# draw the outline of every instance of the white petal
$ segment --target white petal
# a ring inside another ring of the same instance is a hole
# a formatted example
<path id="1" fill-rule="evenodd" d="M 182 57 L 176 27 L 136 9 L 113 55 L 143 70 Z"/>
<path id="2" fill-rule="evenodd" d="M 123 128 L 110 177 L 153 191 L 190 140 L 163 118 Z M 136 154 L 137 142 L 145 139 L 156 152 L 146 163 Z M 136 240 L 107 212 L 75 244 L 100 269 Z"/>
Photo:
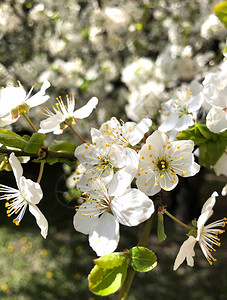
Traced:
<path id="1" fill-rule="evenodd" d="M 154 131 L 148 138 L 147 137 L 146 144 L 150 144 L 155 146 L 156 148 L 161 149 L 164 144 L 166 144 L 169 139 L 167 135 L 164 133 L 158 130 Z"/>
<path id="2" fill-rule="evenodd" d="M 153 120 L 144 118 L 145 119 L 142 119 L 140 123 L 136 125 L 132 131 L 130 132 L 130 136 L 129 141 L 132 146 L 133 146 L 140 142 L 142 138 L 143 138 L 145 133 L 150 129 L 148 128 L 152 125 L 152 121 Z"/>
<path id="3" fill-rule="evenodd" d="M 212 107 L 207 115 L 206 120 L 206 124 L 209 130 L 215 133 L 218 133 L 223 131 L 227 129 L 227 114 L 224 110 Z"/>
<path id="4" fill-rule="evenodd" d="M 171 116 L 171 117 L 166 116 L 164 120 L 160 126 L 159 126 L 158 130 L 163 132 L 167 132 L 173 129 L 174 129 L 175 126 L 178 120 L 179 119 L 175 116 Z"/>
<path id="5" fill-rule="evenodd" d="M 179 181 L 178 176 L 174 175 L 171 174 L 171 172 L 166 173 L 168 172 L 165 173 L 163 178 L 160 177 L 159 179 L 159 183 L 162 189 L 167 190 L 165 191 L 170 191 L 174 189 L 178 183 Z"/>
<path id="6" fill-rule="evenodd" d="M 174 271 L 178 269 L 178 267 L 182 264 L 185 259 L 187 259 L 187 265 L 193 267 L 194 265 L 194 261 L 193 257 L 195 256 L 194 248 L 196 241 L 196 240 L 193 236 L 189 236 L 189 237 L 182 245 L 175 260 L 175 261 L 173 269 Z"/>
<path id="7" fill-rule="evenodd" d="M 26 100 L 26 104 L 27 104 L 31 107 L 35 107 L 42 104 L 47 101 L 50 97 L 51 96 L 45 95 L 45 93 L 46 89 L 50 87 L 50 85 L 49 81 L 45 80 L 39 92 L 38 92 L 33 96 L 30 98 Z"/>
<path id="8" fill-rule="evenodd" d="M 55 113 L 57 114 L 51 116 L 46 119 L 41 121 L 40 124 L 40 128 L 38 132 L 43 133 L 45 133 L 52 132 L 58 128 L 59 128 L 60 123 L 64 121 L 65 119 L 64 115 L 59 112 Z"/>
<path id="9" fill-rule="evenodd" d="M 39 183 L 36 183 L 29 179 L 26 179 L 23 175 L 20 179 L 20 190 L 25 199 L 31 204 L 38 204 L 42 198 L 43 197 L 43 193 Z"/>
<path id="10" fill-rule="evenodd" d="M 193 116 L 190 114 L 186 114 L 182 115 L 179 119 L 178 117 L 178 120 L 176 124 L 174 129 L 178 131 L 184 130 L 186 129 L 190 126 L 194 125 L 194 123 Z"/>
<path id="11" fill-rule="evenodd" d="M 161 189 L 160 185 L 159 184 L 155 182 L 155 175 L 153 171 L 149 170 L 148 172 L 147 170 L 147 174 L 141 172 L 141 174 L 139 171 L 140 176 L 137 175 L 137 179 L 136 184 L 139 189 L 147 195 L 150 196 L 157 194 Z M 155 185 L 156 183 L 157 185 L 157 186 Z"/>
<path id="12" fill-rule="evenodd" d="M 214 167 L 214 170 L 217 176 L 222 175 L 220 174 L 227 176 L 227 147 L 226 149 L 222 155 L 216 163 Z"/>
<path id="13" fill-rule="evenodd" d="M 41 231 L 41 235 L 45 238 L 46 238 L 48 230 L 48 223 L 45 217 L 41 212 L 37 206 L 33 204 L 30 204 L 29 206 L 29 210 L 31 213 L 36 219 L 37 225 L 40 227 Z"/>
<path id="14" fill-rule="evenodd" d="M 107 213 L 104 213 L 97 221 L 92 233 L 89 234 L 89 243 L 92 248 L 96 253 L 99 256 L 101 256 L 112 253 L 117 247 L 119 240 L 119 224 L 116 218 L 116 217 L 111 214 Z"/>
<path id="15" fill-rule="evenodd" d="M 0 116 L 3 116 L 11 112 L 12 109 L 19 105 L 23 103 L 26 96 L 26 94 L 25 90 L 21 87 L 8 87 L 1 90 L 0 103 Z"/>
<path id="16" fill-rule="evenodd" d="M 20 178 L 22 177 L 23 171 L 22 167 L 19 161 L 13 152 L 10 154 L 9 161 L 10 163 L 16 180 L 18 188 L 20 188 Z"/>
<path id="17" fill-rule="evenodd" d="M 73 219 L 73 223 L 75 230 L 84 234 L 88 234 L 93 231 L 93 230 L 98 219 L 98 215 L 91 217 L 92 213 L 93 214 L 101 212 L 99 211 L 101 210 L 97 208 L 96 210 L 95 205 L 95 203 L 89 202 L 85 202 L 80 206 Z"/>
<path id="18" fill-rule="evenodd" d="M 136 226 L 142 222 L 143 222 L 149 218 L 153 213 L 154 212 L 154 208 L 153 201 L 147 196 L 144 193 L 137 189 L 129 189 L 124 195 L 117 197 L 114 198 L 111 202 L 111 210 L 121 224 L 128 226 Z"/>
<path id="19" fill-rule="evenodd" d="M 93 110 L 96 106 L 98 103 L 98 99 L 96 97 L 92 97 L 88 102 L 86 105 L 79 109 L 74 112 L 73 116 L 77 119 L 82 119 L 87 117 L 91 114 Z"/>
<path id="20" fill-rule="evenodd" d="M 223 195 L 221 196 L 226 196 L 227 194 L 227 183 L 223 188 L 221 194 Z"/>

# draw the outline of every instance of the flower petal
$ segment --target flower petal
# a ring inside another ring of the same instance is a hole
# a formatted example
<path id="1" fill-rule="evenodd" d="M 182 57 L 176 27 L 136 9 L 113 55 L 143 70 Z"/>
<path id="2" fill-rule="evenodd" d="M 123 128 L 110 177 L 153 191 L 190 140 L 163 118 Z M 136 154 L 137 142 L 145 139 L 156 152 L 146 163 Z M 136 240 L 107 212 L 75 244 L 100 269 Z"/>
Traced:
<path id="1" fill-rule="evenodd" d="M 33 204 L 29 204 L 29 210 L 31 213 L 36 219 L 37 225 L 40 227 L 41 231 L 41 235 L 45 238 L 46 238 L 48 230 L 48 223 L 45 217 L 41 212 L 37 206 Z"/>
<path id="2" fill-rule="evenodd" d="M 112 253 L 117 247 L 119 240 L 119 224 L 116 218 L 116 217 L 111 214 L 107 213 L 104 213 L 97 221 L 94 228 L 92 233 L 90 233 L 89 238 L 89 243 L 92 248 L 96 253 L 99 256 L 101 256 Z"/>
<path id="3" fill-rule="evenodd" d="M 17 183 L 18 188 L 20 189 L 20 178 L 22 177 L 23 171 L 22 167 L 19 161 L 13 152 L 10 154 L 9 161 L 11 166 Z"/>
<path id="4" fill-rule="evenodd" d="M 143 118 L 140 123 L 136 125 L 132 131 L 130 133 L 129 141 L 132 146 L 133 146 L 140 142 L 142 138 L 143 138 L 145 133 L 150 129 L 148 128 L 152 125 L 152 121 L 151 119 Z"/>
<path id="5" fill-rule="evenodd" d="M 178 267 L 182 264 L 185 259 L 187 260 L 187 265 L 193 267 L 194 265 L 194 261 L 193 257 L 195 256 L 194 247 L 196 243 L 196 239 L 192 236 L 189 236 L 189 237 L 182 245 L 175 260 L 174 266 L 173 269 L 174 271 L 178 269 Z"/>
<path id="6" fill-rule="evenodd" d="M 93 110 L 96 106 L 98 103 L 98 99 L 96 97 L 92 97 L 88 102 L 88 103 L 81 108 L 77 110 L 73 113 L 73 116 L 77 119 L 82 119 L 87 117 L 91 114 Z"/>
<path id="7" fill-rule="evenodd" d="M 42 104 L 47 101 L 50 97 L 51 96 L 45 95 L 45 93 L 46 89 L 50 87 L 50 85 L 49 81 L 45 80 L 39 92 L 38 92 L 30 98 L 25 101 L 30 107 L 35 107 L 41 104 Z"/>
<path id="8" fill-rule="evenodd" d="M 90 202 L 85 202 L 80 206 L 73 219 L 73 223 L 75 230 L 84 234 L 88 234 L 93 231 L 93 230 L 98 219 L 98 215 L 92 217 L 91 218 L 92 214 L 99 213 L 100 211 L 100 209 L 96 208 L 94 203 Z"/>
<path id="9" fill-rule="evenodd" d="M 137 189 L 129 189 L 126 193 L 121 196 L 115 197 L 111 202 L 111 210 L 116 217 L 119 222 L 120 223 L 127 226 L 136 226 L 146 220 L 153 214 L 154 210 L 154 205 L 152 200 L 142 192 Z"/>
<path id="10" fill-rule="evenodd" d="M 20 190 L 23 196 L 28 203 L 29 201 L 29 204 L 38 204 L 42 198 L 43 197 L 43 193 L 39 183 L 36 183 L 29 179 L 26 179 L 23 175 L 20 179 Z"/>

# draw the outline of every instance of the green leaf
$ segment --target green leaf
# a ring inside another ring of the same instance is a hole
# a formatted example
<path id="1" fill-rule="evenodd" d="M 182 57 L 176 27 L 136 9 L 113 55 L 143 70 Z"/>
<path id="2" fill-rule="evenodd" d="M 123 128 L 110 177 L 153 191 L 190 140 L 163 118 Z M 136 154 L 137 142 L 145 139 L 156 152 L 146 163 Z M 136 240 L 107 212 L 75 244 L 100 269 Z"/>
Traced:
<path id="1" fill-rule="evenodd" d="M 105 255 L 94 260 L 94 263 L 100 267 L 104 269 L 111 269 L 115 267 L 121 266 L 129 257 L 129 253 L 125 252 L 121 252 L 117 253 L 113 253 L 106 255 Z"/>
<path id="2" fill-rule="evenodd" d="M 159 215 L 158 213 L 157 228 L 157 235 L 159 242 L 161 242 L 165 240 L 167 236 L 166 235 L 164 231 L 164 220 L 163 215 L 161 212 Z"/>
<path id="3" fill-rule="evenodd" d="M 214 11 L 216 15 L 223 24 L 227 27 L 227 1 L 223 1 L 225 2 L 222 2 L 218 4 L 214 7 Z"/>
<path id="4" fill-rule="evenodd" d="M 67 152 L 72 152 L 73 154 L 74 150 L 75 152 L 76 146 L 68 142 L 64 141 L 60 141 L 54 140 L 48 148 L 50 151 Z"/>
<path id="5" fill-rule="evenodd" d="M 117 291 L 122 285 L 126 277 L 127 271 L 127 263 L 125 262 L 120 266 L 116 267 L 112 269 L 104 269 L 96 265 L 94 267 L 91 271 L 88 277 L 90 291 L 98 295 L 105 296 L 113 293 Z"/>
<path id="6" fill-rule="evenodd" d="M 36 154 L 42 146 L 44 140 L 46 136 L 46 135 L 39 133 L 33 133 L 31 137 L 28 142 L 28 143 L 24 149 L 25 152 L 29 153 Z"/>
<path id="7" fill-rule="evenodd" d="M 130 249 L 131 258 L 131 262 L 130 263 L 134 270 L 138 271 L 139 272 L 147 272 L 153 269 L 157 264 L 157 258 L 155 254 L 150 250 L 144 247 L 138 246 L 137 246 Z"/>
<path id="8" fill-rule="evenodd" d="M 5 146 L 11 147 L 19 149 L 24 150 L 24 149 L 27 145 L 28 144 L 26 140 L 24 139 L 19 135 L 6 129 L 0 129 L 0 143 L 1 143 Z"/>

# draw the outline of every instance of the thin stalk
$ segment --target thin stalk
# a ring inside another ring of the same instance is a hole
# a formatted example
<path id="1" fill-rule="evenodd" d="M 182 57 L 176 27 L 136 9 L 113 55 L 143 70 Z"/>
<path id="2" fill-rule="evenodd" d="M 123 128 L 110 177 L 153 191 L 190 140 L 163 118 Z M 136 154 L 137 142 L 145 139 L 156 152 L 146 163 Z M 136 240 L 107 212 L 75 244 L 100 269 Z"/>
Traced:
<path id="1" fill-rule="evenodd" d="M 189 226 L 182 222 L 167 211 L 165 210 L 164 209 L 164 213 L 180 225 L 190 230 L 194 229 L 196 227 Z"/>
<path id="2" fill-rule="evenodd" d="M 123 300 L 127 299 L 128 294 L 133 280 L 135 275 L 136 271 L 130 266 L 128 270 L 126 278 L 118 296 L 118 300 Z M 154 212 L 153 215 L 147 220 L 141 236 L 138 243 L 137 242 L 137 246 L 146 246 L 148 238 L 149 237 L 153 222 L 155 213 L 154 215 Z"/>
<path id="3" fill-rule="evenodd" d="M 30 119 L 26 114 L 26 113 L 22 111 L 21 114 L 26 120 L 34 131 L 35 132 L 37 133 L 38 132 L 34 125 Z"/>
<path id="4" fill-rule="evenodd" d="M 75 135 L 76 133 L 77 137 L 78 137 L 84 142 L 82 143 L 86 143 L 86 142 L 81 135 L 77 132 L 76 131 L 72 125 L 68 125 L 74 133 Z"/>
<path id="5" fill-rule="evenodd" d="M 40 183 L 43 173 L 45 162 L 46 161 L 41 161 L 40 165 L 40 169 L 37 181 L 37 183 Z"/>

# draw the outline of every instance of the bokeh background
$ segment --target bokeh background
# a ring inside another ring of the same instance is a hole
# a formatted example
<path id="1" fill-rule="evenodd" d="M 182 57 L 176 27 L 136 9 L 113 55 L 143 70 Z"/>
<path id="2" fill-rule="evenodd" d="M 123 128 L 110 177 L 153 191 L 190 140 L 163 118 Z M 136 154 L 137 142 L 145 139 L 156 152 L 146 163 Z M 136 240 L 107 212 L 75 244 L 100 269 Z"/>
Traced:
<path id="1" fill-rule="evenodd" d="M 155 1 L 141 0 L 122 1 L 88 0 L 42 0 L 38 1 L 12 0 L 0 1 L 0 85 L 15 84 L 19 79 L 28 91 L 33 84 L 35 91 L 39 89 L 44 79 L 48 79 L 52 86 L 47 90 L 51 97 L 46 105 L 54 104 L 56 96 L 74 93 L 79 107 L 93 96 L 99 97 L 99 105 L 89 118 L 78 125 L 78 132 L 89 138 L 90 126 L 98 127 L 113 116 L 127 120 L 137 121 L 143 117 L 151 117 L 154 122 L 158 122 L 158 109 L 161 102 L 167 99 L 170 91 L 184 83 L 188 83 L 194 79 L 201 81 L 208 72 L 216 69 L 223 59 L 223 52 L 226 45 L 226 30 L 213 13 L 213 6 L 221 1 L 200 0 L 196 1 L 164 0 Z M 101 299 L 88 291 L 87 276 L 93 265 L 92 260 L 96 258 L 95 253 L 89 248 L 86 236 L 78 233 L 73 229 L 72 220 L 74 214 L 73 201 L 66 202 L 68 169 L 59 164 L 46 167 L 41 183 L 44 193 L 44 197 L 39 206 L 49 222 L 49 234 L 46 240 L 41 237 L 33 216 L 27 212 L 20 226 L 16 227 L 6 215 L 4 203 L 0 203 L 0 299 L 21 300 Z M 158 256 L 158 266 L 150 273 L 137 273 L 128 300 L 153 299 L 188 299 L 225 300 L 227 293 L 226 273 L 227 243 L 226 235 L 222 235 L 222 245 L 215 254 L 217 261 L 211 268 L 197 245 L 196 250 L 195 267 L 191 268 L 184 265 L 175 273 L 172 269 L 174 260 L 181 244 L 186 238 L 186 231 L 165 218 L 166 241 L 158 243 L 155 223 L 148 245 Z M 164 193 L 164 198 L 169 210 L 186 222 L 198 217 L 204 202 L 215 189 L 220 193 L 227 179 L 221 176 L 217 177 L 212 171 L 203 169 L 196 177 L 183 179 L 173 193 Z M 121 228 L 121 239 L 118 250 L 136 246 L 143 224 L 136 228 Z M 219 196 L 215 208 L 214 220 L 226 216 L 227 199 Z M 37 180 L 39 166 L 30 162 L 23 165 L 25 177 Z M 7 128 L 20 134 L 29 133 L 30 127 L 21 119 Z M 8 185 L 15 186 L 13 175 L 3 170 L 0 174 L 0 182 Z M 31 110 L 29 115 L 37 126 L 42 118 L 42 107 Z M 66 131 L 63 137 L 71 139 L 70 132 Z M 116 294 L 105 299 L 116 299 Z M 48 142 L 54 139 L 49 133 Z"/>

